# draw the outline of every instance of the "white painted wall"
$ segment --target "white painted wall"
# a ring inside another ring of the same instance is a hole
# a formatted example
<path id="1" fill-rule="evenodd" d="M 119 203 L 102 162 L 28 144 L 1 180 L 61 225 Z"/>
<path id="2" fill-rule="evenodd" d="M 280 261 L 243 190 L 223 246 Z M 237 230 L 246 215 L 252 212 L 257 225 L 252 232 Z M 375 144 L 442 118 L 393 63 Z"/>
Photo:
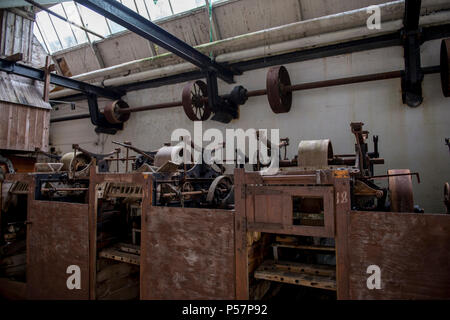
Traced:
<path id="1" fill-rule="evenodd" d="M 245 106 L 241 107 L 240 118 L 227 125 L 209 120 L 203 124 L 205 129 L 215 127 L 223 130 L 227 128 L 279 128 L 281 137 L 289 137 L 291 142 L 287 157 L 292 158 L 296 153 L 298 144 L 301 140 L 331 138 L 335 153 L 350 153 L 354 151 L 354 138 L 348 125 L 353 121 L 363 121 L 365 129 L 379 136 L 381 156 L 385 158 L 386 164 L 377 166 L 376 173 L 383 174 L 390 168 L 406 168 L 420 172 L 422 183 L 414 182 L 415 202 L 425 208 L 426 212 L 444 212 L 442 189 L 444 182 L 450 181 L 450 155 L 443 138 L 450 137 L 450 99 L 444 98 L 441 91 L 439 74 L 425 76 L 423 85 L 424 103 L 419 107 L 414 109 L 402 104 L 400 80 L 396 79 L 304 91 L 293 93 L 293 104 L 290 113 L 275 115 L 271 110 L 265 96 L 250 98 Z M 113 149 L 112 140 L 122 141 L 131 140 L 134 145 L 150 150 L 156 149 L 169 140 L 171 132 L 178 127 L 193 131 L 193 124 L 185 115 L 181 107 L 132 114 L 123 131 L 114 136 L 96 135 L 89 119 L 55 123 L 51 127 L 51 143 L 63 152 L 69 151 L 73 142 L 95 152 L 108 152 Z M 308 61 L 286 65 L 293 83 L 298 83 L 403 69 L 403 51 L 401 47 L 392 47 Z M 130 106 L 135 107 L 181 99 L 182 84 L 131 92 L 126 96 Z M 235 80 L 249 90 L 264 88 L 267 68 L 244 73 Z M 422 47 L 422 66 L 438 65 L 440 40 L 426 42 Z M 54 117 L 77 112 L 86 113 L 87 104 L 77 106 L 77 111 L 68 112 L 67 106 L 54 113 Z M 221 82 L 219 91 L 226 94 L 232 87 Z"/>

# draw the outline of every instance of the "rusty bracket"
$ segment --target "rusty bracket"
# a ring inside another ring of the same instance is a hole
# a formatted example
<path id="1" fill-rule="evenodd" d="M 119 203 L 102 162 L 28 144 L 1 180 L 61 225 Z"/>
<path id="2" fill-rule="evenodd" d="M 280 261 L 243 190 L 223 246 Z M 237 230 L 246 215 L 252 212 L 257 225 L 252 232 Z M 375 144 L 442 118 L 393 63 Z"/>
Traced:
<path id="1" fill-rule="evenodd" d="M 417 107 L 423 102 L 422 89 L 422 83 L 424 76 L 421 66 L 421 62 L 420 47 L 423 42 L 422 30 L 419 26 L 419 21 L 421 6 L 421 0 L 405 0 L 405 12 L 403 22 L 404 27 L 401 31 L 401 34 L 404 51 L 405 72 L 402 75 L 402 97 L 403 103 L 411 107 Z"/>
<path id="2" fill-rule="evenodd" d="M 98 99 L 97 95 L 93 94 L 86 94 L 88 102 L 90 116 L 92 124 L 96 126 L 95 130 L 97 133 L 114 134 L 119 130 L 123 130 L 123 123 L 117 123 L 113 124 L 108 122 L 104 114 L 99 111 L 98 103 Z"/>

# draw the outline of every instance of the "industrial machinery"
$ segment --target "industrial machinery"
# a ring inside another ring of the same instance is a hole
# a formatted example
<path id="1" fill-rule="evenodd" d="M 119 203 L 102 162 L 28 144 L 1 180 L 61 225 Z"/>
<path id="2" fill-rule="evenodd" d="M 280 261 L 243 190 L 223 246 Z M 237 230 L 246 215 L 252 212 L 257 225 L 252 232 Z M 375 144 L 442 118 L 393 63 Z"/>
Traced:
<path id="1" fill-rule="evenodd" d="M 412 176 L 416 176 L 419 182 L 419 174 L 408 170 L 389 170 L 387 175 L 375 175 L 374 165 L 385 163 L 379 154 L 377 136 L 373 137 L 374 149 L 370 152 L 368 144 L 369 132 L 364 130 L 362 122 L 354 122 L 349 125 L 356 141 L 354 154 L 334 154 L 330 140 L 312 140 L 299 142 L 297 157 L 290 160 L 280 158 L 280 171 L 273 175 L 261 175 L 257 172 L 246 172 L 241 169 L 236 172 L 235 177 L 237 222 L 245 220 L 247 228 L 247 239 L 236 243 L 238 258 L 243 260 L 236 269 L 242 272 L 240 276 L 248 275 L 248 281 L 241 284 L 236 283 L 241 298 L 260 299 L 276 299 L 287 297 L 315 296 L 322 299 L 342 298 L 346 289 L 343 274 L 348 265 L 343 266 L 344 245 L 348 239 L 344 229 L 348 221 L 346 216 L 348 212 L 365 212 L 371 214 L 391 212 L 404 215 L 405 220 L 412 219 L 410 212 L 423 213 L 422 209 L 413 205 Z M 381 179 L 388 179 L 387 186 L 379 186 L 376 182 Z M 336 268 L 339 261 L 342 267 Z"/>
<path id="2" fill-rule="evenodd" d="M 155 151 L 145 151 L 135 147 L 129 142 L 124 143 L 112 142 L 127 149 L 125 158 L 130 160 L 128 149 L 135 151 L 139 156 L 130 159 L 134 162 L 130 165 L 134 172 L 140 172 L 151 173 L 154 182 L 153 189 L 152 205 L 169 206 L 192 207 L 199 207 L 232 208 L 234 200 L 233 189 L 233 180 L 231 175 L 224 175 L 224 167 L 220 165 L 210 165 L 202 162 L 197 164 L 185 163 L 183 154 L 184 150 L 182 146 L 174 146 L 166 145 Z M 128 171 L 128 162 L 125 170 Z"/>
<path id="3" fill-rule="evenodd" d="M 116 125 L 126 122 L 129 118 L 130 113 L 166 108 L 178 107 L 182 106 L 187 117 L 193 121 L 207 121 L 213 113 L 213 120 L 227 123 L 234 119 L 238 118 L 240 105 L 244 105 L 248 98 L 266 95 L 271 109 L 276 114 L 289 112 L 292 105 L 292 93 L 298 91 L 365 82 L 398 78 L 404 78 L 405 72 L 401 70 L 336 79 L 320 81 L 310 83 L 292 84 L 286 67 L 282 66 L 269 67 L 266 78 L 266 88 L 262 89 L 249 91 L 242 86 L 237 86 L 228 94 L 216 97 L 212 99 L 208 84 L 200 80 L 188 82 L 183 88 L 181 101 L 168 102 L 139 107 L 131 108 L 122 100 L 115 100 L 106 106 L 103 113 L 108 123 Z M 440 66 L 422 68 L 420 73 L 425 74 L 440 73 L 441 79 L 442 92 L 445 97 L 450 96 L 449 78 L 450 62 L 450 39 L 446 39 L 441 42 L 440 61 Z M 212 100 L 222 108 L 214 108 L 210 106 Z M 406 94 L 403 102 L 413 105 L 412 101 L 406 99 Z M 215 82 L 209 78 L 207 82 Z"/>

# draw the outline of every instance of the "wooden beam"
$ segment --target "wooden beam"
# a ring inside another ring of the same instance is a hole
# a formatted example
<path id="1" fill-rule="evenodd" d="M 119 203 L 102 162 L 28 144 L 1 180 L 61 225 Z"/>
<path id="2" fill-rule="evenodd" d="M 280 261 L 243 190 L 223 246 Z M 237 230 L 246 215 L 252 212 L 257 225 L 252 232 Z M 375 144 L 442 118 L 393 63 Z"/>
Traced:
<path id="1" fill-rule="evenodd" d="M 23 53 L 19 52 L 14 54 L 13 54 L 6 57 L 5 60 L 13 62 L 18 62 L 23 60 Z"/>
<path id="2" fill-rule="evenodd" d="M 51 56 L 46 56 L 45 73 L 44 83 L 43 94 L 43 100 L 48 103 L 49 99 L 50 79 L 50 73 L 51 65 L 50 67 Z M 54 69 L 54 64 L 53 67 Z"/>

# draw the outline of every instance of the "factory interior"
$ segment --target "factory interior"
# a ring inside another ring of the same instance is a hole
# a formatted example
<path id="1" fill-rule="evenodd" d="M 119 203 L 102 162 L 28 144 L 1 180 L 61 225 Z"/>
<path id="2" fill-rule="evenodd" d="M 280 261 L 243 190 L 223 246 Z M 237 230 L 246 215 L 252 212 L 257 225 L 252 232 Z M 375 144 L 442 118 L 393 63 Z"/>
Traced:
<path id="1" fill-rule="evenodd" d="M 450 300 L 450 0 L 1 0 L 0 5 L 0 300 L 245 300 L 265 302 L 315 300 Z"/>

